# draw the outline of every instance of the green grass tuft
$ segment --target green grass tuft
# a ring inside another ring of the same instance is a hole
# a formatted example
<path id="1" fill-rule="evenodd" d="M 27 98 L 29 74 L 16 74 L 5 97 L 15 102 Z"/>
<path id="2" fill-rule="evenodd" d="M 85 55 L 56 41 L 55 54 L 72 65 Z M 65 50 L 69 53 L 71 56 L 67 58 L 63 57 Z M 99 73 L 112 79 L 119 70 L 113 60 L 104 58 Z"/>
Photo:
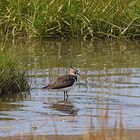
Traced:
<path id="1" fill-rule="evenodd" d="M 27 77 L 24 70 L 24 66 L 21 62 L 18 57 L 17 57 L 12 54 L 4 52 L 0 52 L 0 95 L 9 94 L 9 93 L 11 94 L 20 93 L 18 92 L 28 91 L 29 89 L 28 80 L 27 82 Z"/>

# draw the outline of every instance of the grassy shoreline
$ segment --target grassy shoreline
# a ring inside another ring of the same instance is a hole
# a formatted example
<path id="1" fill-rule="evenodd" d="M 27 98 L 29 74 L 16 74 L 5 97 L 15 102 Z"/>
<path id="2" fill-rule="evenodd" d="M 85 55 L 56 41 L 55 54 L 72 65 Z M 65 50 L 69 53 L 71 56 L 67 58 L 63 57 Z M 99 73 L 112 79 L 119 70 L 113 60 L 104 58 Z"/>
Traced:
<path id="1" fill-rule="evenodd" d="M 140 1 L 138 0 L 93 0 L 95 1 L 90 0 L 84 1 L 86 0 L 67 0 L 69 1 L 61 0 L 52 0 L 54 1 L 46 0 L 17 0 L 19 1 L 13 0 L 10 1 L 6 0 L 2 0 L 0 3 L 0 36 L 6 40 L 11 37 L 14 39 L 17 37 L 26 37 L 29 39 L 36 37 L 39 38 L 73 38 L 71 37 L 78 38 L 94 38 L 92 37 L 103 38 L 109 37 L 118 38 L 140 38 Z"/>

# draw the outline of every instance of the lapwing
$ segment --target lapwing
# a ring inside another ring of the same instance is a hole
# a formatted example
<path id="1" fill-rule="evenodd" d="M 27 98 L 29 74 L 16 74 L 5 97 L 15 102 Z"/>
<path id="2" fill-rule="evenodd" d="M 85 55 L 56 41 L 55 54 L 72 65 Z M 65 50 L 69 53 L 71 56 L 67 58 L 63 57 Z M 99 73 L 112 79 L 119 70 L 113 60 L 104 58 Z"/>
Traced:
<path id="1" fill-rule="evenodd" d="M 72 88 L 74 88 L 72 87 L 76 84 L 77 80 L 77 76 L 80 75 L 78 72 L 79 71 L 71 67 L 69 73 L 66 75 L 62 76 L 58 78 L 57 79 L 54 83 L 50 83 L 50 84 L 42 88 L 47 89 L 55 89 L 59 90 L 64 91 L 64 101 L 67 101 L 68 99 L 68 94 L 67 92 Z"/>

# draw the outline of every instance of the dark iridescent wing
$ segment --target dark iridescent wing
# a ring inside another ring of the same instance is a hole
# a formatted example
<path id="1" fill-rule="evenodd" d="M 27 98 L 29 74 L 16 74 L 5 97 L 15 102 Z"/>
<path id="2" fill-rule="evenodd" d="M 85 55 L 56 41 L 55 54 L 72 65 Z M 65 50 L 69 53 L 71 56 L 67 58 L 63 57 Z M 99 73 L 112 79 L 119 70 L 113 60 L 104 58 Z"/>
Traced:
<path id="1" fill-rule="evenodd" d="M 69 87 L 73 85 L 75 81 L 76 79 L 77 81 L 77 77 L 72 75 L 67 75 L 63 76 L 57 79 L 57 81 L 49 85 L 48 89 L 59 89 Z"/>

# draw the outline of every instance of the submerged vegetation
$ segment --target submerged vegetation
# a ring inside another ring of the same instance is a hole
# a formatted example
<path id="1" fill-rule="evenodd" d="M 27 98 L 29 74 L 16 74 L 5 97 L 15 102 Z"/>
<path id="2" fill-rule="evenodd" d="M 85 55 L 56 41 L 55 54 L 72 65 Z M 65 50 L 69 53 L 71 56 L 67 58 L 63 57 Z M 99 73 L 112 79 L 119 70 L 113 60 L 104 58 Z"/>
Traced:
<path id="1" fill-rule="evenodd" d="M 99 37 L 100 38 L 108 37 L 123 38 L 140 38 L 140 1 L 138 0 L 78 0 L 17 0 L 2 0 L 0 3 L 0 37 L 7 39 L 12 37 L 14 39 L 17 37 L 23 37 L 32 38 L 37 37 L 41 38 L 45 37 L 50 38 L 68 38 L 72 37 L 85 38 Z"/>
<path id="2" fill-rule="evenodd" d="M 24 67 L 19 60 L 20 59 L 12 54 L 7 53 L 3 52 L 0 52 L 0 95 L 9 94 L 13 94 L 25 91 L 28 91 L 29 89 L 29 87 L 27 79 L 24 71 Z"/>

